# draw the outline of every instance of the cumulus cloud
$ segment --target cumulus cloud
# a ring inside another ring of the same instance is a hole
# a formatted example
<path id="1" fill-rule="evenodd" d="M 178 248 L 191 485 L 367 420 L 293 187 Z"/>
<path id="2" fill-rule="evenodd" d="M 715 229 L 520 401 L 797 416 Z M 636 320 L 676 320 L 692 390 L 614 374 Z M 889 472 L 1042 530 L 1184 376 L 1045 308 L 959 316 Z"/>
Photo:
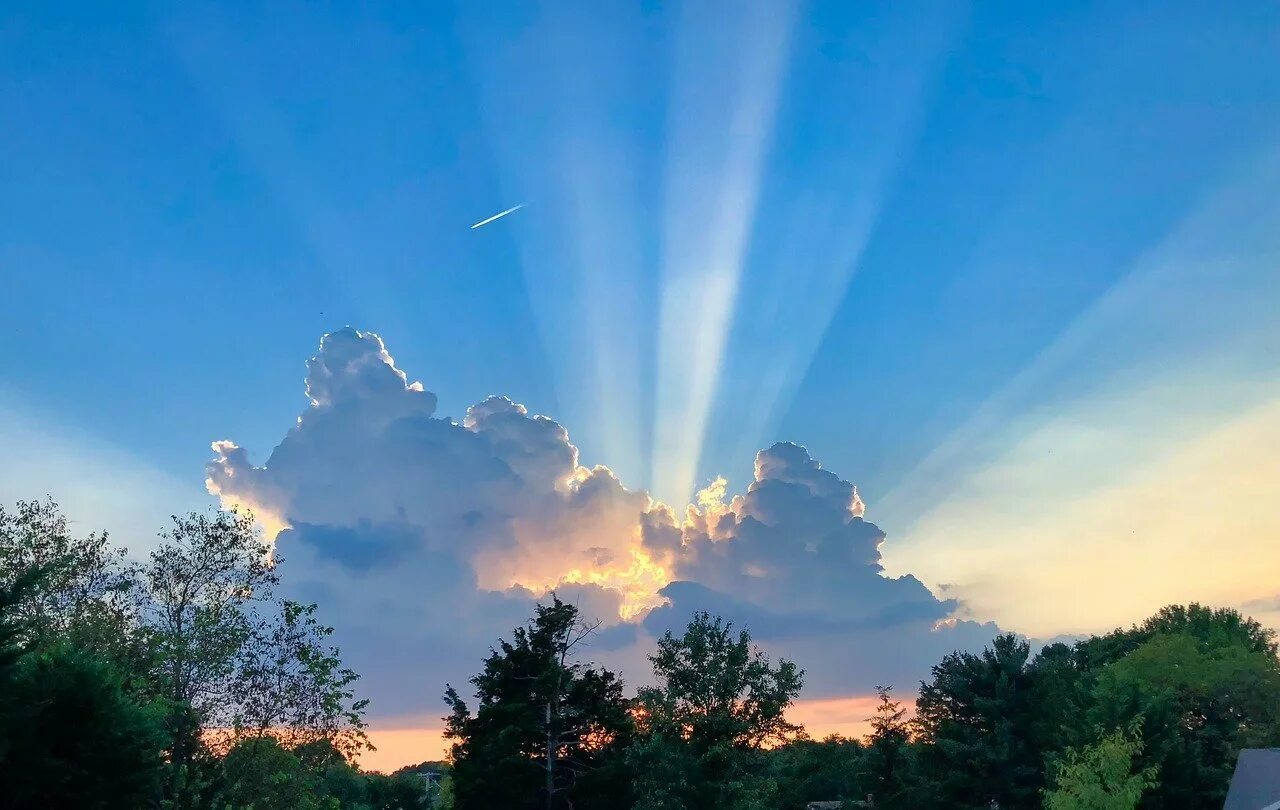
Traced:
<path id="1" fill-rule="evenodd" d="M 647 533 L 646 541 L 655 551 L 670 554 L 674 581 L 660 592 L 669 602 L 646 617 L 646 628 L 655 633 L 677 626 L 695 609 L 731 616 L 749 626 L 760 641 L 800 661 L 810 672 L 809 684 L 824 693 L 848 689 L 851 670 L 888 681 L 919 674 L 942 651 L 981 643 L 996 631 L 993 627 L 947 620 L 959 605 L 953 600 L 939 600 L 915 576 L 884 577 L 879 550 L 886 534 L 864 518 L 865 507 L 853 485 L 823 467 L 798 445 L 781 442 L 757 454 L 754 479 L 745 493 L 726 501 L 722 480 L 698 495 L 699 505 L 689 507 L 676 545 L 672 531 Z"/>
<path id="2" fill-rule="evenodd" d="M 233 442 L 215 441 L 206 485 L 226 503 L 250 506 L 275 538 L 286 586 L 298 597 L 317 601 L 383 714 L 434 712 L 444 681 L 464 682 L 493 640 L 529 616 L 533 602 L 552 588 L 606 622 L 595 641 L 596 652 L 634 681 L 643 679 L 650 636 L 683 623 L 692 610 L 708 609 L 750 626 L 761 642 L 808 668 L 817 695 L 865 691 L 878 682 L 921 676 L 942 651 L 987 640 L 994 629 L 948 619 L 957 604 L 936 598 L 914 577 L 885 578 L 879 562 L 884 533 L 867 520 L 855 487 L 819 465 L 802 447 L 782 443 L 761 452 L 747 493 L 730 496 L 720 479 L 681 512 L 623 484 L 606 466 L 584 467 L 565 427 L 504 397 L 491 396 L 469 409 L 461 424 L 435 416 L 436 396 L 398 369 L 379 336 L 348 328 L 325 336 L 307 367 L 306 391 L 311 403 L 261 467 Z"/>

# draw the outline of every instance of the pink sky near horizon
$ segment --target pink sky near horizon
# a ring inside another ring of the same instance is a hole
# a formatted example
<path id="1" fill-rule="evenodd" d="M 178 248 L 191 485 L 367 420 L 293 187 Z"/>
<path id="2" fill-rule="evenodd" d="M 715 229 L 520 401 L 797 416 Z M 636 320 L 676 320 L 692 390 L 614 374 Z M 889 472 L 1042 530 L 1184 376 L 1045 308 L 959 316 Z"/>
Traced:
<path id="1" fill-rule="evenodd" d="M 430 760 L 444 760 L 449 743 L 444 737 L 443 728 L 419 726 L 398 726 L 392 721 L 384 726 L 375 725 L 367 730 L 370 741 L 377 747 L 376 751 L 366 753 L 360 757 L 360 767 L 365 770 L 389 773 L 402 767 Z M 869 721 L 879 700 L 875 695 L 805 700 L 798 700 L 789 713 L 791 721 L 803 725 L 813 739 L 819 740 L 833 734 L 845 737 L 862 738 L 870 731 Z M 904 697 L 903 703 L 911 708 L 911 697 Z"/>

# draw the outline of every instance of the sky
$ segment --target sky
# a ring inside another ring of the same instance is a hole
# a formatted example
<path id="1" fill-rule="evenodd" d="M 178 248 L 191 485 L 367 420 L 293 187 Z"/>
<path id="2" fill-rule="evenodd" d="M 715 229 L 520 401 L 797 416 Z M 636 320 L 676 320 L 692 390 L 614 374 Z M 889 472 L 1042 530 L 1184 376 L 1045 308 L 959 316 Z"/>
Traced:
<path id="1" fill-rule="evenodd" d="M 854 729 L 874 685 L 892 682 L 907 697 L 939 656 L 1012 630 L 1038 640 L 1108 630 L 1176 601 L 1232 606 L 1280 626 L 1280 105 L 1280 8 L 1272 3 L 863 4 L 779 1 L 738 3 L 184 4 L 5 3 L 0 28 L 0 502 L 51 494 L 84 529 L 100 528 L 142 555 L 172 513 L 234 503 L 253 508 L 282 553 L 285 588 L 318 603 L 369 694 L 383 767 L 437 755 L 443 683 L 464 683 L 491 644 L 553 587 L 606 621 L 592 654 L 640 683 L 653 636 L 708 608 L 747 625 L 770 654 L 794 658 L 808 673 L 800 711 L 813 728 Z"/>

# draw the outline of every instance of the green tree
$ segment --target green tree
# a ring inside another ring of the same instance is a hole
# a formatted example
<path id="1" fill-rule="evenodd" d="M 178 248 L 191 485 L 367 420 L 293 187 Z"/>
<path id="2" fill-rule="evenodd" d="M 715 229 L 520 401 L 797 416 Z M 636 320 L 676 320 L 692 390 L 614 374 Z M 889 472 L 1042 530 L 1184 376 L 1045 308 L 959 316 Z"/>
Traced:
<path id="1" fill-rule="evenodd" d="M 1277 651 L 1276 632 L 1228 607 L 1216 609 L 1193 603 L 1187 605 L 1168 605 L 1140 624 L 1127 629 L 1118 629 L 1105 635 L 1092 637 L 1077 644 L 1076 653 L 1083 669 L 1095 671 L 1124 657 L 1159 635 L 1183 635 L 1195 639 L 1200 647 L 1207 650 L 1239 645 L 1248 651 L 1275 658 Z"/>
<path id="2" fill-rule="evenodd" d="M 1031 745 L 1031 730 L 1038 712 L 1034 699 L 1035 668 L 1029 665 L 1029 644 L 1012 635 L 1001 635 L 979 655 L 963 652 L 951 653 L 932 669 L 932 681 L 923 683 L 917 705 L 916 726 L 925 745 L 920 751 L 925 775 L 937 792 L 936 801 L 944 807 L 989 809 L 993 802 L 1002 808 L 1022 808 L 1036 806 L 1043 783 L 1042 754 Z"/>
<path id="3" fill-rule="evenodd" d="M 787 720 L 785 713 L 802 688 L 803 672 L 785 658 L 774 668 L 764 654 L 751 643 L 750 632 L 744 629 L 735 636 L 732 623 L 704 612 L 695 614 L 682 636 L 676 637 L 669 630 L 657 643 L 657 651 L 650 657 L 657 685 L 640 689 L 637 697 L 647 728 L 675 733 L 696 749 L 705 750 L 720 744 L 757 749 L 765 745 L 783 744 L 800 736 L 801 729 Z"/>
<path id="4" fill-rule="evenodd" d="M 256 622 L 236 655 L 233 692 L 238 701 L 232 723 L 236 737 L 272 735 L 288 748 L 323 741 L 350 760 L 363 750 L 371 748 L 365 735 L 363 713 L 369 701 L 356 698 L 352 686 L 360 676 L 343 666 L 339 650 L 326 642 L 334 629 L 320 624 L 315 617 L 317 606 L 285 600 L 274 620 Z"/>
<path id="5" fill-rule="evenodd" d="M 23 625 L 39 622 L 41 618 L 23 610 L 25 593 L 37 587 L 48 568 L 37 567 L 21 576 L 11 585 L 0 586 L 0 786 L 0 806 L 108 808 L 142 806 L 154 800 L 160 779 L 164 738 L 159 710 L 152 706 L 137 704 L 125 690 L 120 675 L 107 661 L 90 651 L 74 649 L 65 643 L 29 649 L 22 648 Z"/>
<path id="6" fill-rule="evenodd" d="M 511 642 L 500 640 L 472 681 L 479 704 L 474 715 L 453 686 L 447 687 L 445 699 L 452 711 L 446 719 L 446 736 L 452 739 L 453 789 L 457 808 L 590 806 L 595 798 L 585 788 L 600 783 L 589 778 L 594 771 L 614 765 L 613 752 L 631 729 L 627 703 L 622 694 L 622 683 L 612 672 L 576 661 L 576 652 L 597 625 L 583 622 L 576 608 L 553 595 L 551 605 L 538 605 L 531 624 L 514 630 Z"/>
<path id="7" fill-rule="evenodd" d="M 657 651 L 650 657 L 657 685 L 640 689 L 636 701 L 641 737 L 629 752 L 628 759 L 637 774 L 637 808 L 756 807 L 776 803 L 777 783 L 769 778 L 762 748 L 784 744 L 801 737 L 804 731 L 786 719 L 785 713 L 800 691 L 804 674 L 791 661 L 783 660 L 775 667 L 753 643 L 747 630 L 734 634 L 732 622 L 698 612 L 679 638 L 668 631 L 657 643 Z"/>
<path id="8" fill-rule="evenodd" d="M 1239 750 L 1248 747 L 1266 747 L 1280 744 L 1280 668 L 1274 655 L 1238 634 L 1204 636 L 1156 633 L 1139 647 L 1103 669 L 1098 676 L 1089 717 L 1092 725 L 1114 728 L 1141 722 L 1145 740 L 1140 762 L 1144 768 L 1159 768 L 1160 780 L 1149 792 L 1144 804 L 1156 807 L 1217 808 L 1222 805 Z"/>
<path id="9" fill-rule="evenodd" d="M 1141 739 L 1135 726 L 1134 732 L 1128 735 L 1118 730 L 1104 736 L 1099 741 L 1082 749 L 1069 748 L 1054 770 L 1053 788 L 1045 791 L 1044 810 L 1134 810 L 1145 791 L 1156 784 L 1157 767 L 1150 767 L 1134 772 L 1134 759 L 1143 752 Z"/>
<path id="10" fill-rule="evenodd" d="M 160 692 L 169 705 L 168 724 L 171 741 L 170 799 L 181 806 L 193 803 L 191 797 L 178 795 L 192 790 L 193 768 L 203 746 L 202 728 L 231 728 L 237 704 L 234 694 L 236 658 L 252 631 L 248 605 L 267 599 L 278 580 L 267 545 L 261 538 L 250 515 L 233 511 L 217 511 L 210 514 L 193 513 L 173 519 L 173 528 L 161 533 L 162 545 L 152 553 L 143 574 L 147 592 L 147 625 L 154 647 L 157 666 L 154 676 Z"/>
<path id="11" fill-rule="evenodd" d="M 52 643 L 67 641 L 82 649 L 90 649 L 126 663 L 137 658 L 132 631 L 136 624 L 137 570 L 128 562 L 126 549 L 110 547 L 106 533 L 93 533 L 83 536 L 73 536 L 67 520 L 53 500 L 18 501 L 11 510 L 0 505 L 0 585 L 10 586 L 25 572 L 40 568 L 44 573 L 26 589 L 19 603 L 14 606 L 15 616 Z"/>
<path id="12" fill-rule="evenodd" d="M 426 810 L 433 807 L 440 807 L 444 788 L 436 788 L 434 795 L 426 790 L 423 780 L 415 774 L 402 773 L 388 776 L 380 774 L 369 774 L 365 776 L 369 807 L 373 810 Z"/>
<path id="13" fill-rule="evenodd" d="M 230 810 L 338 810 L 342 806 L 337 798 L 322 796 L 320 778 L 305 767 L 299 757 L 268 736 L 243 740 L 234 745 L 222 760 L 218 777 L 218 789 L 213 803 L 215 807 Z"/>
<path id="14" fill-rule="evenodd" d="M 352 688 L 357 674 L 342 666 L 339 651 L 327 643 L 333 630 L 315 620 L 316 606 L 274 599 L 279 563 L 247 514 L 232 510 L 177 517 L 142 572 L 146 590 L 146 631 L 154 654 L 153 681 L 169 707 L 170 755 L 169 802 L 190 807 L 203 789 L 202 763 L 210 735 L 221 735 L 229 745 L 247 738 L 278 737 L 287 746 L 327 739 L 348 757 L 368 746 L 363 730 L 365 701 L 356 699 Z"/>
<path id="15" fill-rule="evenodd" d="M 784 810 L 805 810 L 811 801 L 833 801 L 865 797 L 863 773 L 865 750 L 860 741 L 834 736 L 821 740 L 798 740 L 765 752 L 771 776 L 776 784 L 778 807 Z"/>
<path id="16" fill-rule="evenodd" d="M 891 696 L 891 687 L 879 686 L 876 689 L 879 700 L 874 716 L 870 719 L 872 730 L 866 741 L 866 750 L 863 760 L 863 772 L 862 789 L 865 794 L 873 796 L 875 805 L 891 809 L 912 806 L 916 788 L 915 753 L 911 745 L 910 723 L 907 719 L 907 710 Z M 854 798 L 848 795 L 839 798 Z"/>

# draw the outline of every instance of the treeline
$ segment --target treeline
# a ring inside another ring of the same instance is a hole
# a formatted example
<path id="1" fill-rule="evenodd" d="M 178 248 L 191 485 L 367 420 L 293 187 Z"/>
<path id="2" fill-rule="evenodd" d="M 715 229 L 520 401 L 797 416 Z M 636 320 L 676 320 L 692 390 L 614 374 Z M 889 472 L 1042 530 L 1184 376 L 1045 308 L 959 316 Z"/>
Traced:
<path id="1" fill-rule="evenodd" d="M 342 665 L 339 653 L 328 641 L 333 630 L 315 620 L 316 606 L 276 598 L 280 567 L 247 515 L 225 511 L 176 517 L 146 562 L 134 563 L 102 533 L 75 537 L 55 503 L 45 500 L 0 507 L 0 808 L 380 808 L 410 810 L 431 806 L 420 778 L 359 773 L 352 759 L 369 745 L 364 732 L 365 703 L 353 694 L 357 675 Z"/>
<path id="2" fill-rule="evenodd" d="M 802 808 L 813 802 L 886 808 L 1220 808 L 1239 749 L 1280 745 L 1280 673 L 1275 634 L 1232 610 L 1173 606 L 1129 629 L 1036 651 L 1015 635 L 998 636 L 983 652 L 947 655 L 920 685 L 913 714 L 884 687 L 867 738 L 812 740 L 786 717 L 804 682 L 794 662 L 767 660 L 745 631 L 718 617 L 698 613 L 683 632 L 658 639 L 650 682 L 630 698 L 619 676 L 586 660 L 597 624 L 553 595 L 526 624 L 495 644 L 467 693 L 446 687 L 450 763 L 424 763 L 393 776 L 362 773 L 354 762 L 369 747 L 356 680 L 315 615 L 316 606 L 276 598 L 280 567 L 246 515 L 221 511 L 177 517 L 146 562 L 133 563 L 101 533 L 75 538 L 54 503 L 45 500 L 0 509 L 0 808 L 359 808 L 469 810 L 508 808 L 668 810 Z"/>
<path id="3" fill-rule="evenodd" d="M 884 687 L 866 740 L 831 738 L 815 742 L 786 720 L 786 711 L 801 690 L 803 673 L 790 661 L 772 664 L 752 645 L 750 635 L 711 615 L 696 615 L 681 635 L 666 634 L 652 657 L 654 684 L 629 701 L 616 674 L 578 660 L 593 629 L 572 606 L 553 598 L 528 624 L 497 645 L 472 683 L 477 697 L 474 712 L 453 687 L 445 695 L 453 711 L 447 719 L 454 767 L 449 798 L 455 808 L 634 808 L 644 810 L 803 808 L 817 800 L 848 807 L 1090 810 L 1221 807 L 1240 748 L 1280 745 L 1280 670 L 1274 633 L 1232 610 L 1169 606 L 1139 625 L 1074 644 L 1051 644 L 1033 655 L 1028 642 L 1005 634 L 977 655 L 960 651 L 945 657 L 920 686 L 914 718 Z"/>

